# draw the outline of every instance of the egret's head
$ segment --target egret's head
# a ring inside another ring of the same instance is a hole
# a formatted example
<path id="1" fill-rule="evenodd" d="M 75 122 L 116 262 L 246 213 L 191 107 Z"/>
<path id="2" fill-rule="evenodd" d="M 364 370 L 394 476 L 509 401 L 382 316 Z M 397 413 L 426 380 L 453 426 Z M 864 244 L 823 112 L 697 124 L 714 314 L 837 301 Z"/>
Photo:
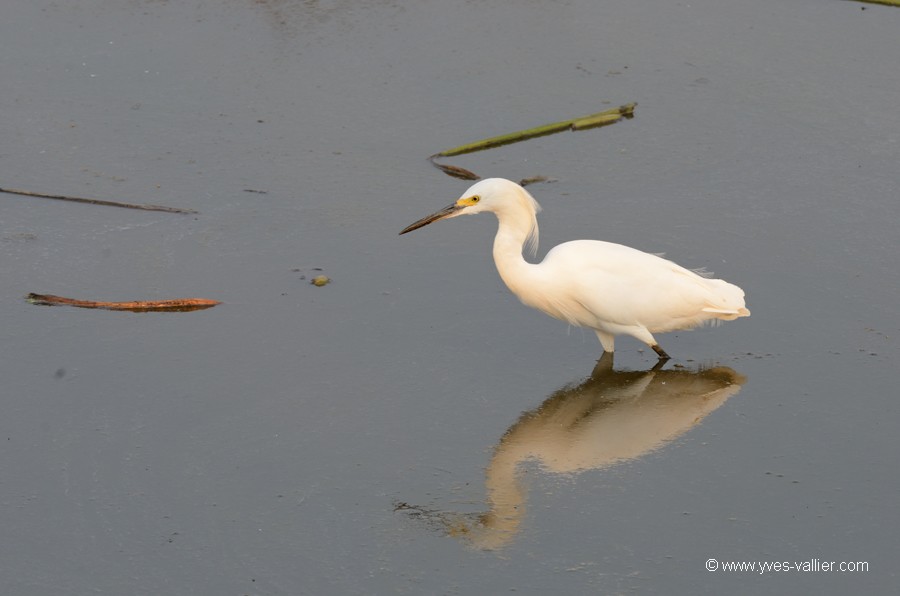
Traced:
<path id="1" fill-rule="evenodd" d="M 499 178 L 491 178 L 479 181 L 468 189 L 458 200 L 439 211 L 417 221 L 400 232 L 401 235 L 442 219 L 446 219 L 462 215 L 481 213 L 486 211 L 493 212 L 499 216 L 503 213 L 519 214 L 528 217 L 536 235 L 536 213 L 540 211 L 540 207 L 536 200 L 520 185 L 508 180 Z"/>

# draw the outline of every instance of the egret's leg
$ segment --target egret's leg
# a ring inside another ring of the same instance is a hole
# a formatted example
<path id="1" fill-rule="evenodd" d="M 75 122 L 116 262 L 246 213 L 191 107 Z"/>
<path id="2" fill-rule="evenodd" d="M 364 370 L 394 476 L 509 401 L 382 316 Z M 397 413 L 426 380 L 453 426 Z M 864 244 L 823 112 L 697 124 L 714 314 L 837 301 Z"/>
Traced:
<path id="1" fill-rule="evenodd" d="M 643 327 L 630 328 L 628 332 L 637 339 L 645 343 L 656 352 L 660 360 L 667 360 L 671 358 L 659 345 L 651 333 Z"/>
<path id="2" fill-rule="evenodd" d="M 606 332 L 599 330 L 595 330 L 596 334 L 600 342 L 603 347 L 605 352 L 613 353 L 614 351 L 615 336 Z"/>
<path id="3" fill-rule="evenodd" d="M 658 354 L 659 360 L 664 361 L 670 359 L 670 356 L 657 344 L 652 344 L 650 347 Z"/>

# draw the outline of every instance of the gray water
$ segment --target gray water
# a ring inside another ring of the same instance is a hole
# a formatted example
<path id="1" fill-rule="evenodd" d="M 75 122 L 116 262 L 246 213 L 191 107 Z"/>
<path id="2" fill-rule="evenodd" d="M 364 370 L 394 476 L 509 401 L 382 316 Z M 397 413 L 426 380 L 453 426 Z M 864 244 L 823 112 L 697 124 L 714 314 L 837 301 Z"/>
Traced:
<path id="1" fill-rule="evenodd" d="M 559 594 L 888 593 L 897 591 L 898 398 L 900 155 L 900 9 L 840 1 L 679 2 L 213 1 L 26 1 L 5 2 L 0 20 L 0 187 L 194 209 L 195 215 L 135 211 L 0 194 L 0 571 L 7 594 Z M 494 217 L 460 218 L 397 237 L 402 227 L 456 199 L 469 186 L 430 167 L 427 155 L 462 143 L 635 102 L 636 118 L 597 130 L 564 133 L 446 161 L 485 176 L 553 178 L 529 188 L 542 204 L 540 254 L 565 239 L 600 238 L 667 255 L 687 267 L 705 267 L 745 289 L 752 318 L 658 338 L 674 359 L 655 372 L 653 353 L 629 337 L 618 340 L 614 368 L 595 365 L 601 349 L 594 336 L 524 307 L 502 286 L 490 259 Z M 35 306 L 23 300 L 30 291 L 96 300 L 217 299 L 224 305 L 192 313 L 136 313 Z M 723 571 L 724 562 L 803 562 L 865 563 L 868 571 Z M 334 280 L 323 288 L 308 284 L 319 273 Z"/>

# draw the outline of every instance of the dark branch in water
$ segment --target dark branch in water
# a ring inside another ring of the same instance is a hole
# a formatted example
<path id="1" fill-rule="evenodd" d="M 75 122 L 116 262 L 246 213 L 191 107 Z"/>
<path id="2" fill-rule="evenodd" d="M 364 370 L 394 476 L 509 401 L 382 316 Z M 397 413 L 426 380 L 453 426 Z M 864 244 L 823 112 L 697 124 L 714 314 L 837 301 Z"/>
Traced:
<path id="1" fill-rule="evenodd" d="M 76 197 L 64 195 L 53 195 L 15 189 L 4 188 L 0 188 L 0 192 L 25 196 L 90 204 L 151 211 L 157 211 L 190 214 L 198 212 L 194 210 L 155 205 L 137 204 L 132 204 L 105 200 Z"/>

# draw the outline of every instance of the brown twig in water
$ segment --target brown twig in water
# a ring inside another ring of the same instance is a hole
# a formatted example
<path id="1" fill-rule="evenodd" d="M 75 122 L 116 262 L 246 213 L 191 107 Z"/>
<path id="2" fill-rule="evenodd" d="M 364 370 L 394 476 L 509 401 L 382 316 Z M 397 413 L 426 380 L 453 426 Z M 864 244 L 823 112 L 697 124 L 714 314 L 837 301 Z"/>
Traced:
<path id="1" fill-rule="evenodd" d="M 438 163 L 435 159 L 440 155 L 433 155 L 428 158 L 431 163 L 446 174 L 452 177 L 465 180 L 478 180 L 482 177 L 467 169 L 457 166 Z"/>
<path id="2" fill-rule="evenodd" d="M 527 186 L 531 184 L 547 182 L 552 180 L 546 176 L 537 175 L 525 178 L 524 178 L 519 181 L 519 185 L 523 187 Z"/>
<path id="3" fill-rule="evenodd" d="M 75 307 L 114 310 L 123 310 L 135 312 L 142 312 L 165 311 L 183 312 L 206 309 L 222 303 L 215 300 L 199 298 L 190 298 L 153 301 L 109 302 L 80 300 L 52 295 L 44 295 L 31 293 L 25 298 L 33 304 L 52 306 L 65 305 Z"/>
<path id="4" fill-rule="evenodd" d="M 85 198 L 62 195 L 52 195 L 21 190 L 5 188 L 0 188 L 0 192 L 25 196 L 83 203 L 97 205 L 143 210 L 190 214 L 197 213 L 195 210 L 153 205 L 132 204 L 112 201 Z"/>

